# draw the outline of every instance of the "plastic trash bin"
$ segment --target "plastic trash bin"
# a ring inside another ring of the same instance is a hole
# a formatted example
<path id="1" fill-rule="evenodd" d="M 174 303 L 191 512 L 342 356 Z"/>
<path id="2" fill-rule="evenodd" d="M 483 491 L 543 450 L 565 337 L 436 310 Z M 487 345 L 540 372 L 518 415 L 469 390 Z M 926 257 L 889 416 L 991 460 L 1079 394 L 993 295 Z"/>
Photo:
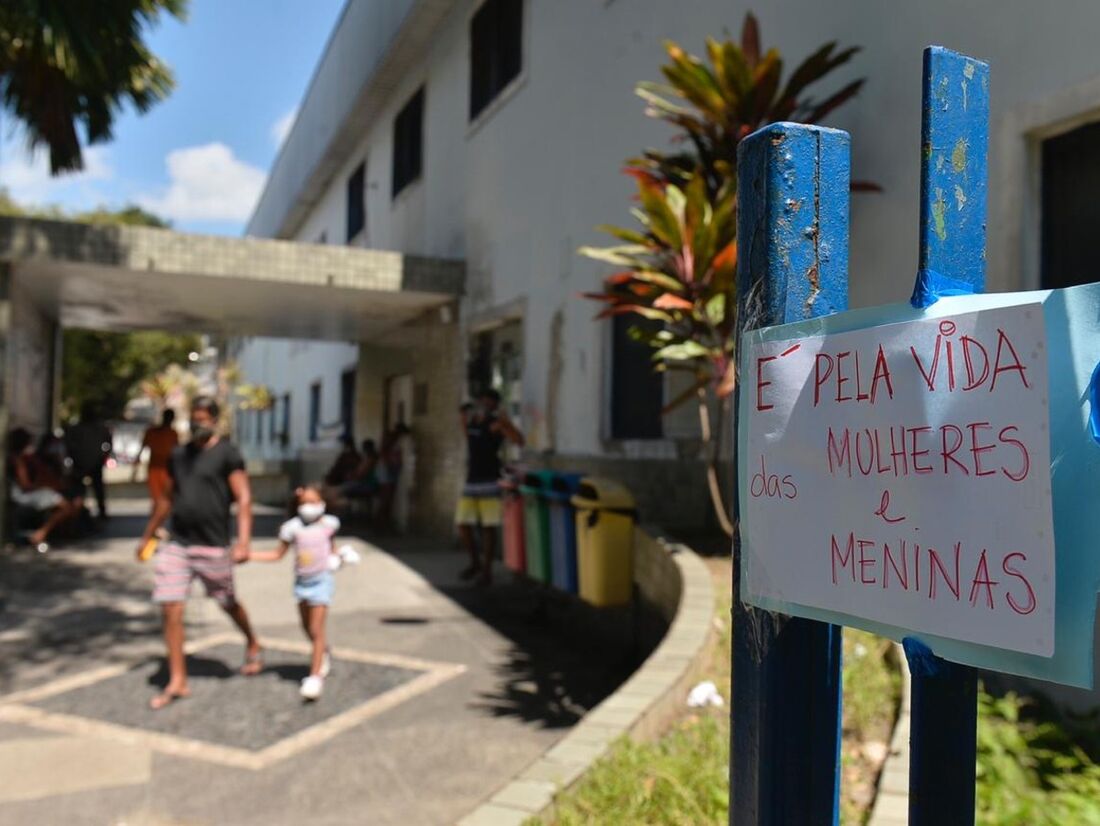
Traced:
<path id="1" fill-rule="evenodd" d="M 551 582 L 550 535 L 549 515 L 546 496 L 554 472 L 544 470 L 527 473 L 519 489 L 523 497 L 524 512 L 526 566 L 528 576 L 535 580 L 546 583 Z"/>
<path id="2" fill-rule="evenodd" d="M 550 547 L 552 583 L 556 588 L 574 594 L 578 593 L 577 542 L 575 511 L 571 500 L 577 491 L 583 475 L 575 473 L 557 473 L 551 480 L 550 488 L 547 493 L 550 528 Z"/>
<path id="3" fill-rule="evenodd" d="M 514 477 L 508 476 L 501 480 L 502 498 L 502 525 L 503 559 L 506 568 L 516 573 L 526 573 L 526 561 L 524 517 L 524 501 L 519 489 L 519 480 Z"/>
<path id="4" fill-rule="evenodd" d="M 596 606 L 609 606 L 626 604 L 631 601 L 633 589 L 633 533 L 636 515 L 634 498 L 623 485 L 608 479 L 588 477 L 581 480 L 572 502 L 576 510 L 575 520 L 576 524 L 579 582 L 579 593 L 582 599 Z"/>

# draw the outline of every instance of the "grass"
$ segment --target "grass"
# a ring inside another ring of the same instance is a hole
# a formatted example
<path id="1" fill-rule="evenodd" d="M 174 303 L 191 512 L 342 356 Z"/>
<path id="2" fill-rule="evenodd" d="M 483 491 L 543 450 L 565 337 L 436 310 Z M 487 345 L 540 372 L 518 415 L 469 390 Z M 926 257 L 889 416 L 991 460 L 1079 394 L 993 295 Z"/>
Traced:
<path id="1" fill-rule="evenodd" d="M 560 826 L 616 823 L 649 826 L 680 824 L 727 826 L 728 806 L 730 643 L 730 561 L 707 559 L 717 586 L 716 639 L 708 653 L 704 678 L 715 681 L 727 702 L 726 709 L 686 710 L 662 737 L 651 743 L 636 743 L 624 737 L 574 788 L 558 797 L 556 815 L 545 821 L 534 819 L 527 823 Z M 1049 705 L 1012 694 L 994 698 L 982 690 L 979 705 L 976 823 L 980 826 L 1058 826 L 1100 824 L 1100 718 L 1068 718 Z M 899 704 L 901 681 L 894 645 L 889 641 L 854 629 L 844 629 L 844 701 L 842 754 L 841 821 L 846 826 L 866 824 Z"/>
<path id="2" fill-rule="evenodd" d="M 681 824 L 725 826 L 728 822 L 730 641 L 730 560 L 706 559 L 715 580 L 717 597 L 715 641 L 707 655 L 704 678 L 714 680 L 727 703 L 726 707 L 701 711 L 689 709 L 654 743 L 636 743 L 626 738 L 619 740 L 574 788 L 558 797 L 555 815 L 547 820 L 532 819 L 528 823 L 561 826 L 616 823 L 649 826 Z M 862 632 L 845 631 L 844 778 L 842 785 L 842 823 L 862 824 L 868 812 L 880 764 L 874 761 L 880 750 L 865 746 L 881 741 L 884 755 L 897 707 L 900 683 L 890 643 Z"/>
<path id="3" fill-rule="evenodd" d="M 1069 720 L 1047 704 L 1021 698 L 1011 692 L 997 698 L 981 691 L 979 697 L 977 792 L 977 823 L 981 826 L 1060 826 L 1067 824 L 1100 824 L 1100 766 L 1096 761 L 1100 740 L 1100 728 L 1095 720 Z"/>

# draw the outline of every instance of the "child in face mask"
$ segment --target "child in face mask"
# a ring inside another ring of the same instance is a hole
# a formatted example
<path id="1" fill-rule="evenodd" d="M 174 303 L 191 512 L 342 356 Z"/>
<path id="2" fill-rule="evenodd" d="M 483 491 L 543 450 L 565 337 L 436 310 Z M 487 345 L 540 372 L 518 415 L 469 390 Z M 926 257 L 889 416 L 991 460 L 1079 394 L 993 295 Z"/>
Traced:
<path id="1" fill-rule="evenodd" d="M 250 560 L 273 562 L 281 560 L 293 545 L 296 554 L 294 592 L 297 600 L 303 629 L 313 644 L 310 674 L 301 682 L 300 693 L 305 700 L 316 700 L 321 696 L 325 679 L 330 669 L 330 657 L 328 652 L 325 626 L 328 609 L 334 593 L 334 581 L 330 559 L 335 556 L 333 539 L 340 527 L 339 519 L 325 513 L 325 506 L 319 487 L 311 485 L 296 490 L 297 514 L 280 527 L 278 549 L 267 551 L 252 551 Z"/>

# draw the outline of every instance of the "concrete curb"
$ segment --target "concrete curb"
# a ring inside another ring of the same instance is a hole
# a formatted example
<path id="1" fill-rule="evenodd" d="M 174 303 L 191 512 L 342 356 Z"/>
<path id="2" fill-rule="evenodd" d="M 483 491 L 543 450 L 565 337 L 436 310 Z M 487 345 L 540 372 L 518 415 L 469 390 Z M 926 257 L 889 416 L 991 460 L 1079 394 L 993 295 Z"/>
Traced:
<path id="1" fill-rule="evenodd" d="M 519 826 L 530 818 L 552 812 L 556 794 L 575 785 L 595 762 L 605 755 L 612 742 L 625 735 L 644 740 L 658 735 L 684 705 L 685 697 L 704 664 L 708 642 L 715 631 L 714 618 L 715 595 L 711 574 L 701 559 L 687 546 L 657 539 L 680 572 L 680 598 L 675 615 L 663 640 L 637 671 L 619 689 L 586 715 L 564 738 L 478 808 L 459 821 L 458 826 Z"/>
<path id="2" fill-rule="evenodd" d="M 867 826 L 905 826 L 908 822 L 908 794 L 909 772 L 911 676 L 905 655 L 900 645 L 896 645 L 897 655 L 901 665 L 902 682 L 899 715 L 893 731 L 889 752 L 881 773 L 876 797 Z"/>

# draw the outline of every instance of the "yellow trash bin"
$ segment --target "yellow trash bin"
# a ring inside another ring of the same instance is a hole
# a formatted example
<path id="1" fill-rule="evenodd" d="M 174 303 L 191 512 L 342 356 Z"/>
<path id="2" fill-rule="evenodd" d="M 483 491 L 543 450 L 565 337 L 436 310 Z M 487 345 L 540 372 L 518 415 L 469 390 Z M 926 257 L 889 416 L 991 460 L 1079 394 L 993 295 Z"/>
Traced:
<path id="1" fill-rule="evenodd" d="M 571 501 L 576 510 L 576 517 L 579 593 L 581 598 L 596 606 L 611 606 L 629 603 L 632 599 L 633 583 L 632 561 L 633 557 L 633 533 L 636 514 L 634 498 L 623 485 L 608 479 L 587 477 L 581 480 L 576 494 Z"/>

